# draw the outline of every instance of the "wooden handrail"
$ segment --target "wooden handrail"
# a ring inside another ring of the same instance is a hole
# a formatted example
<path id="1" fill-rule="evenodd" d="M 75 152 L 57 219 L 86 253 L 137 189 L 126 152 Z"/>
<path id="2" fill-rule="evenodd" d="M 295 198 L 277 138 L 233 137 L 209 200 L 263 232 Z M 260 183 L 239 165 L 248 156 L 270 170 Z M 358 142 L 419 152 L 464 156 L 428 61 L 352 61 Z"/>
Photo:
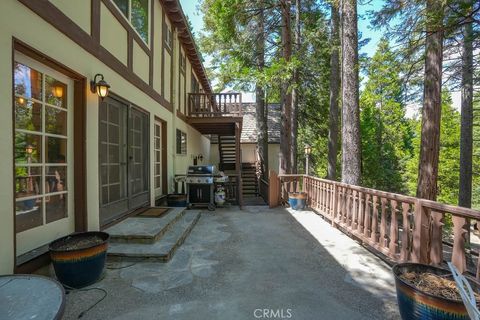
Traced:
<path id="1" fill-rule="evenodd" d="M 242 97 L 241 93 L 189 93 L 188 104 L 188 112 L 187 116 L 192 117 L 227 117 L 225 116 L 234 117 L 242 117 Z"/>
<path id="2" fill-rule="evenodd" d="M 477 260 L 476 270 L 467 270 L 467 259 L 472 259 L 472 255 L 467 256 L 465 235 L 467 231 L 465 227 L 467 219 L 473 219 L 480 220 L 480 211 L 473 209 L 444 204 L 434 201 L 347 184 L 305 175 L 281 175 L 271 174 L 269 183 L 270 187 L 270 205 L 288 201 L 288 192 L 299 191 L 306 192 L 308 204 L 311 208 L 329 220 L 333 226 L 338 227 L 394 262 L 410 261 L 435 265 L 440 265 L 444 264 L 443 222 L 447 214 L 452 216 L 453 226 L 453 244 L 451 257 L 448 257 L 462 273 L 468 271 L 480 278 L 480 264 Z"/>

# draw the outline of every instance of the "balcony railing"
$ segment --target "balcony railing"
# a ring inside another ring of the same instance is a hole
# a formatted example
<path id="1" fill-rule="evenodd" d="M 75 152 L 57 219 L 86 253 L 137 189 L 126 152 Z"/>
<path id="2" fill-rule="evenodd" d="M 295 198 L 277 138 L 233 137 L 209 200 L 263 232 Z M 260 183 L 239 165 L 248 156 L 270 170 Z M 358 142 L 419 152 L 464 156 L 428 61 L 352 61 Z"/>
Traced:
<path id="1" fill-rule="evenodd" d="M 188 104 L 188 117 L 242 117 L 242 98 L 241 93 L 216 93 L 212 94 L 204 93 L 189 93 Z"/>
<path id="2" fill-rule="evenodd" d="M 440 265 L 449 260 L 462 272 L 468 271 L 480 278 L 480 264 L 478 260 L 478 252 L 468 249 L 466 245 L 466 225 L 467 219 L 480 220 L 480 211 L 444 204 L 438 202 L 351 185 L 304 175 L 277 175 L 272 173 L 270 179 L 270 205 L 275 206 L 288 199 L 288 192 L 299 191 L 306 192 L 308 204 L 311 208 L 330 221 L 332 225 L 342 230 L 388 258 L 391 262 L 402 262 L 409 261 L 436 265 Z M 449 234 L 444 229 L 446 215 L 451 216 L 453 227 Z"/>

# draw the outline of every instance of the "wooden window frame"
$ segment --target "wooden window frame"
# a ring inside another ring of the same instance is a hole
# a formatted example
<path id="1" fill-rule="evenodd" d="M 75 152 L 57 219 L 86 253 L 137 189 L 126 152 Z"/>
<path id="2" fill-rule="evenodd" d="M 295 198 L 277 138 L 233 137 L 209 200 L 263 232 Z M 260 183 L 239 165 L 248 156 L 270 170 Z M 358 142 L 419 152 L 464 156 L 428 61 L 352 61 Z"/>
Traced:
<path id="1" fill-rule="evenodd" d="M 114 0 L 110 0 L 111 2 L 118 11 L 127 22 L 131 28 L 145 44 L 149 47 L 151 42 L 151 19 L 152 15 L 151 8 L 152 8 L 151 3 L 152 0 L 147 0 L 148 2 L 148 14 L 147 29 L 148 31 L 147 40 L 144 39 L 140 33 L 131 22 L 132 6 L 132 0 L 125 0 L 128 1 L 128 17 L 126 17 L 119 7 L 117 5 Z"/>
<path id="2" fill-rule="evenodd" d="M 176 154 L 179 155 L 186 156 L 187 154 L 187 142 L 188 140 L 187 133 L 177 128 L 176 131 Z M 181 142 L 183 135 L 184 137 L 184 147 L 181 145 L 183 145 L 182 140 Z M 179 140 L 180 137 L 180 142 Z"/>

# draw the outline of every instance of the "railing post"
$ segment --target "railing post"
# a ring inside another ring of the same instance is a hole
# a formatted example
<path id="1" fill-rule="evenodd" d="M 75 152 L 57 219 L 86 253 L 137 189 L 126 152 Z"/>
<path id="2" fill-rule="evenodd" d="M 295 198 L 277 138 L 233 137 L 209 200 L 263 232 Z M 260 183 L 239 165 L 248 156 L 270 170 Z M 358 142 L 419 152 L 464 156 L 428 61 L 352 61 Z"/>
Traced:
<path id="1" fill-rule="evenodd" d="M 279 197 L 280 189 L 279 187 L 280 183 L 279 178 L 277 174 L 274 170 L 270 170 L 269 179 L 269 206 L 270 208 L 274 208 L 278 206 L 279 202 Z"/>
<path id="2" fill-rule="evenodd" d="M 412 261 L 418 263 L 428 263 L 428 247 L 429 225 L 429 216 L 427 208 L 423 207 L 422 200 L 418 198 L 415 203 L 414 216 L 414 221 L 413 242 Z"/>
<path id="3" fill-rule="evenodd" d="M 337 186 L 334 182 L 333 184 L 333 204 L 332 217 L 331 224 L 334 225 L 335 223 L 335 219 L 337 218 L 338 210 L 338 195 Z"/>
<path id="4" fill-rule="evenodd" d="M 466 269 L 465 244 L 466 240 L 465 236 L 467 232 L 465 229 L 466 219 L 462 217 L 453 215 L 452 217 L 454 229 L 454 240 L 452 256 L 452 262 L 459 271 L 462 274 Z"/>

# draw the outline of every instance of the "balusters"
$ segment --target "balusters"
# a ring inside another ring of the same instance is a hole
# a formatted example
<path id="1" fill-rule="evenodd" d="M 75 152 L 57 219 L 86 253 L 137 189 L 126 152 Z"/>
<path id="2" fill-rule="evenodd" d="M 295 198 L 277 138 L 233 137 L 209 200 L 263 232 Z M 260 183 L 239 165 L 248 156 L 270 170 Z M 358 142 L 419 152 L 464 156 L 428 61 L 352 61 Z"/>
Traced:
<path id="1" fill-rule="evenodd" d="M 353 230 L 356 230 L 357 228 L 357 223 L 358 207 L 357 202 L 359 197 L 358 196 L 359 193 L 355 190 L 353 190 L 352 197 L 352 209 L 351 207 L 352 213 L 352 217 L 351 226 Z"/>
<path id="2" fill-rule="evenodd" d="M 359 192 L 358 214 L 358 225 L 357 229 L 361 235 L 364 231 L 364 214 L 365 216 L 364 207 L 364 194 L 361 192 Z"/>
<path id="3" fill-rule="evenodd" d="M 386 219 L 387 219 L 386 211 L 386 207 L 387 199 L 386 199 L 382 197 L 381 200 L 381 212 L 380 231 L 380 244 L 382 247 L 386 247 L 387 243 L 386 235 L 387 223 Z"/>
<path id="4" fill-rule="evenodd" d="M 346 208 L 345 206 L 346 225 L 348 228 L 351 224 L 351 213 L 352 215 L 351 206 L 351 196 L 352 190 L 350 189 L 346 189 Z"/>
<path id="5" fill-rule="evenodd" d="M 391 212 L 390 233 L 389 252 L 391 257 L 395 257 L 398 251 L 398 230 L 397 209 L 397 201 L 393 200 L 390 201 Z"/>
<path id="6" fill-rule="evenodd" d="M 373 208 L 372 224 L 371 233 L 371 240 L 375 243 L 379 242 L 378 241 L 378 231 L 377 233 L 378 225 L 378 208 L 377 204 L 378 200 L 378 196 L 374 195 L 373 198 L 372 208 Z"/>
<path id="7" fill-rule="evenodd" d="M 366 239 L 370 238 L 371 233 L 370 226 L 370 195 L 368 192 L 365 196 L 364 213 L 364 228 L 363 232 Z"/>
<path id="8" fill-rule="evenodd" d="M 440 265 L 443 261 L 443 250 L 442 237 L 443 217 L 443 213 L 439 212 L 431 211 L 431 228 L 430 251 L 430 262 L 434 265 Z"/>
<path id="9" fill-rule="evenodd" d="M 409 260 L 409 253 L 410 245 L 409 241 L 410 237 L 410 225 L 409 216 L 410 208 L 410 204 L 408 203 L 403 202 L 402 205 L 402 227 L 401 252 L 401 261 L 405 262 Z"/>

